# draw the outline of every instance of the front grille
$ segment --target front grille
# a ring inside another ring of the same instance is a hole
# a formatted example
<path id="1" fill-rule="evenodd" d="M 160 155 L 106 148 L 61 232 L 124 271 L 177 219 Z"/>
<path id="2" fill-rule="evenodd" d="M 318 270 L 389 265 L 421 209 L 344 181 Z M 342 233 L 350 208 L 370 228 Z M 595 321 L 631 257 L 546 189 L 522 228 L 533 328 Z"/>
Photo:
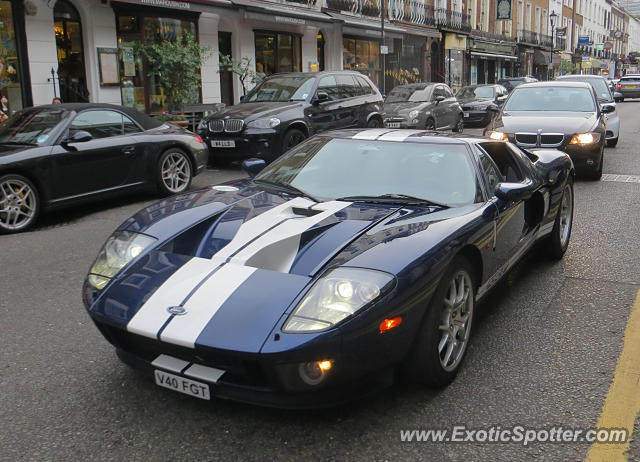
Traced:
<path id="1" fill-rule="evenodd" d="M 556 147 L 561 145 L 564 140 L 564 134 L 560 133 L 515 133 L 515 140 L 517 145 L 528 147 Z"/>
<path id="2" fill-rule="evenodd" d="M 465 111 L 469 111 L 473 110 L 473 108 L 468 106 L 462 106 L 462 110 Z"/>
<path id="3" fill-rule="evenodd" d="M 226 121 L 225 119 L 225 124 L 224 128 L 225 132 L 238 132 L 242 131 L 243 127 L 243 120 L 241 119 L 227 119 Z"/>
<path id="4" fill-rule="evenodd" d="M 209 127 L 210 131 L 216 133 L 220 133 L 224 131 L 224 121 L 220 119 L 214 119 L 216 120 L 211 120 L 209 123 Z"/>

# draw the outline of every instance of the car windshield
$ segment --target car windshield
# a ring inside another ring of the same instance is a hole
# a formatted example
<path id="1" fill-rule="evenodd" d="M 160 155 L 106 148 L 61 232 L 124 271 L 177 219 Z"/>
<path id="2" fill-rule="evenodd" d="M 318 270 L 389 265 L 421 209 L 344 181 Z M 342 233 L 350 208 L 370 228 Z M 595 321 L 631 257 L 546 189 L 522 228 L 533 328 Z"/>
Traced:
<path id="1" fill-rule="evenodd" d="M 579 112 L 595 112 L 595 102 L 592 96 L 592 92 L 588 88 L 535 86 L 536 87 L 518 87 L 514 89 L 504 108 L 505 111 L 556 111 Z"/>
<path id="2" fill-rule="evenodd" d="M 63 118 L 67 112 L 63 110 L 39 109 L 24 112 L 18 112 L 12 116 L 0 125 L 0 144 L 46 145 L 49 140 L 50 134 Z"/>
<path id="3" fill-rule="evenodd" d="M 494 87 L 464 87 L 455 95 L 459 98 L 483 98 L 494 99 Z"/>
<path id="4" fill-rule="evenodd" d="M 389 103 L 400 102 L 426 102 L 430 101 L 431 86 L 399 86 L 392 89 L 389 93 L 385 101 Z"/>
<path id="5" fill-rule="evenodd" d="M 592 85 L 598 96 L 599 100 L 611 101 L 613 100 L 606 82 L 604 79 L 596 78 L 562 78 L 561 81 L 571 81 L 586 82 Z"/>
<path id="6" fill-rule="evenodd" d="M 267 79 L 249 93 L 243 102 L 277 102 L 300 101 L 306 100 L 312 90 L 314 78 L 306 76 L 278 76 Z"/>
<path id="7" fill-rule="evenodd" d="M 293 186 L 311 196 L 328 200 L 354 196 L 404 195 L 452 206 L 472 203 L 476 200 L 478 188 L 473 166 L 466 146 L 462 144 L 410 143 L 348 139 L 334 139 L 327 137 L 315 137 L 295 148 L 271 164 L 257 176 L 256 180 Z"/>

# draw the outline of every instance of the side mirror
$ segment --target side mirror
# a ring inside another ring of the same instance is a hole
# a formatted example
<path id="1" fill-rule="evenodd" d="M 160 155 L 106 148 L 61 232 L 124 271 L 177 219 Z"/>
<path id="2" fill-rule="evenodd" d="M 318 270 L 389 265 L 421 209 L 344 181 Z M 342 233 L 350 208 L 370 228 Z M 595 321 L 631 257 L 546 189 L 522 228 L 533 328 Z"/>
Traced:
<path id="1" fill-rule="evenodd" d="M 436 96 L 435 99 L 436 104 L 438 104 L 446 99 L 444 96 Z"/>
<path id="2" fill-rule="evenodd" d="M 324 102 L 329 101 L 329 94 L 323 91 L 317 91 L 316 94 L 314 101 L 314 104 L 319 104 Z"/>
<path id="3" fill-rule="evenodd" d="M 61 141 L 61 145 L 66 148 L 67 148 L 69 144 L 74 143 L 80 143 L 87 142 L 93 139 L 93 136 L 89 132 L 82 130 L 78 130 L 73 132 L 71 136 Z"/>
<path id="4" fill-rule="evenodd" d="M 506 202 L 527 200 L 531 197 L 534 191 L 532 182 L 528 181 L 529 182 L 522 183 L 502 182 L 497 185 L 494 193 L 498 199 Z"/>
<path id="5" fill-rule="evenodd" d="M 615 104 L 604 104 L 601 108 L 601 112 L 604 114 L 606 114 L 614 112 L 616 108 Z"/>
<path id="6" fill-rule="evenodd" d="M 487 106 L 487 111 L 488 111 L 492 112 L 496 114 L 500 112 L 500 108 L 495 104 L 491 104 Z"/>
<path id="7" fill-rule="evenodd" d="M 249 176 L 249 177 L 253 178 L 259 173 L 266 167 L 266 163 L 264 159 L 254 158 L 250 158 L 242 162 L 242 168 Z"/>

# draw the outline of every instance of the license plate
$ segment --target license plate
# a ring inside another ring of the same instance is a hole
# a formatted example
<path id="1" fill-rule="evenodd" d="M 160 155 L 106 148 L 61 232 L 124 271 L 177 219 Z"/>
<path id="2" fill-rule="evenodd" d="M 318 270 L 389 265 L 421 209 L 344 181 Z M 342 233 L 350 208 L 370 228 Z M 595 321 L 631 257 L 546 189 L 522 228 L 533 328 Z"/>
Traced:
<path id="1" fill-rule="evenodd" d="M 465 112 L 463 113 L 464 117 L 468 117 L 470 116 L 469 112 Z"/>
<path id="2" fill-rule="evenodd" d="M 398 122 L 389 122 L 391 123 L 387 123 L 387 128 L 400 128 L 401 124 Z"/>
<path id="3" fill-rule="evenodd" d="M 235 141 L 233 140 L 211 140 L 211 147 L 230 148 L 235 148 Z"/>
<path id="4" fill-rule="evenodd" d="M 182 393 L 205 400 L 210 400 L 210 393 L 209 386 L 204 383 L 188 379 L 172 374 L 159 370 L 154 370 L 155 381 L 157 385 Z"/>
<path id="5" fill-rule="evenodd" d="M 637 88 L 637 85 L 625 85 L 625 88 L 629 89 L 636 88 Z"/>

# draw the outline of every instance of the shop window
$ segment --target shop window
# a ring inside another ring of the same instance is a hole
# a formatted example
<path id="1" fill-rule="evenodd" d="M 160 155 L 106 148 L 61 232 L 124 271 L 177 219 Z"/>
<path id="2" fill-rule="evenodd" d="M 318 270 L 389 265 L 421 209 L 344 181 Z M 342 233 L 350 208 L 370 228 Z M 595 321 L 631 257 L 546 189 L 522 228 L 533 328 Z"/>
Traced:
<path id="1" fill-rule="evenodd" d="M 54 31 L 56 40 L 59 82 L 61 97 L 64 102 L 89 102 L 89 94 L 87 89 L 84 59 L 83 43 L 81 22 L 79 14 L 75 7 L 65 0 L 57 0 L 54 9 Z"/>
<path id="2" fill-rule="evenodd" d="M 18 51 L 16 45 L 16 32 L 14 26 L 12 2 L 8 1 L 0 1 L 0 38 L 2 42 L 0 49 L 0 106 L 3 112 L 9 115 L 21 109 L 22 109 L 22 89 Z"/>
<path id="3" fill-rule="evenodd" d="M 299 72 L 302 70 L 301 61 L 301 37 L 295 34 L 264 32 L 255 32 L 255 39 L 256 71 L 267 75 L 282 72 Z"/>
<path id="4" fill-rule="evenodd" d="M 343 38 L 343 68 L 346 70 L 355 70 L 367 75 L 377 86 L 380 81 L 381 68 L 380 67 L 379 42 L 352 38 Z"/>

